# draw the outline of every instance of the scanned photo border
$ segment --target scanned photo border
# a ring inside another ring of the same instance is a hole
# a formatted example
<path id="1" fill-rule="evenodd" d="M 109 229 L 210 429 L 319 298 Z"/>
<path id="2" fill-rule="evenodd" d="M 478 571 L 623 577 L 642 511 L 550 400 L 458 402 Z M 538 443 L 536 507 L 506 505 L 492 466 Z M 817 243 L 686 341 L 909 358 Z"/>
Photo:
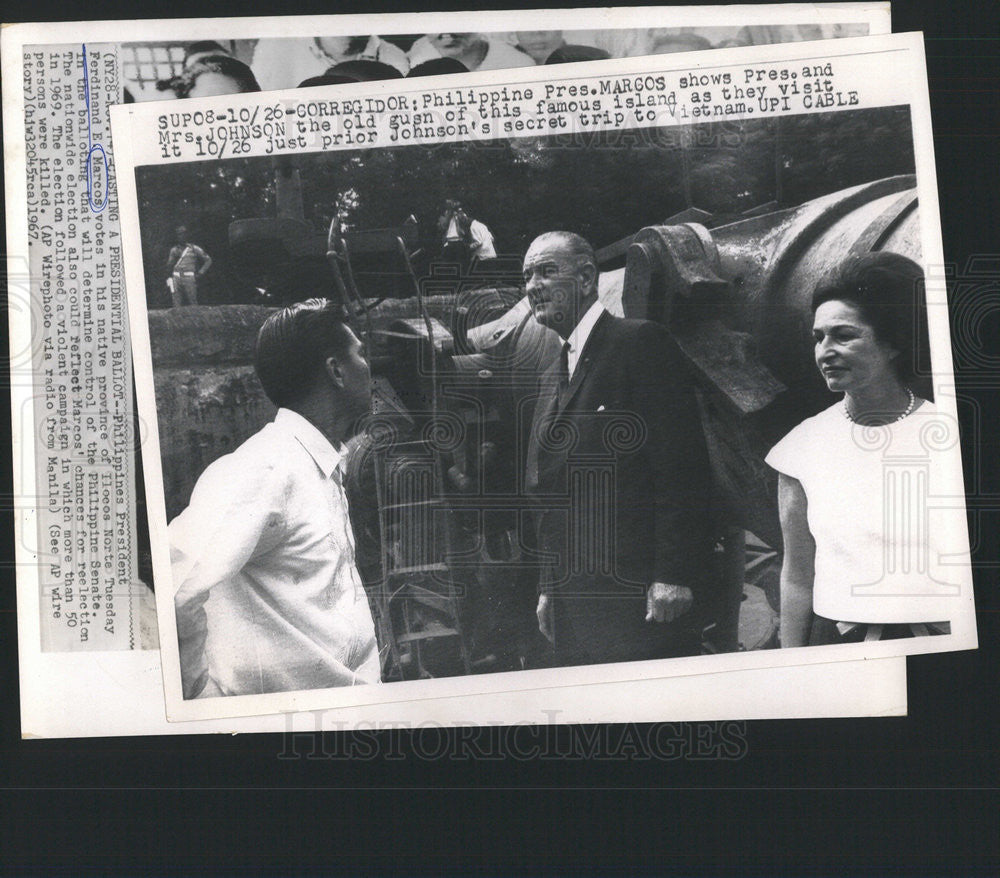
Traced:
<path id="1" fill-rule="evenodd" d="M 15 495 L 13 508 L 17 529 L 18 616 L 23 730 L 26 736 L 56 736 L 281 730 L 284 717 L 195 723 L 186 727 L 163 723 L 159 651 L 39 653 L 38 594 L 34 506 L 48 497 L 44 491 L 35 497 L 30 382 L 20 369 L 14 380 Z M 278 37 L 376 31 L 390 33 L 444 29 L 511 30 L 516 26 L 541 28 L 592 27 L 630 28 L 718 26 L 722 7 L 636 8 L 338 16 L 18 24 L 4 28 L 4 116 L 9 138 L 6 158 L 7 184 L 8 274 L 25 251 L 24 156 L 9 146 L 20 142 L 24 121 L 20 51 L 31 45 L 41 49 L 78 42 L 119 44 L 127 41 Z M 812 676 L 788 668 L 784 678 L 798 698 L 776 702 L 757 670 L 734 675 L 730 685 L 717 675 L 705 677 L 700 688 L 681 697 L 690 708 L 670 707 L 670 717 L 847 715 L 853 712 L 906 712 L 905 662 L 900 658 L 874 662 L 851 662 L 838 666 L 816 666 Z M 888 32 L 889 15 L 886 3 L 748 5 L 739 9 L 739 25 L 868 23 L 874 33 Z M 509 693 L 493 702 L 488 698 L 458 697 L 427 705 L 439 716 L 452 716 L 454 721 L 476 722 L 509 710 L 531 722 L 532 711 L 518 711 L 511 706 L 535 701 L 510 702 Z M 549 690 L 547 703 L 572 705 L 560 721 L 610 717 L 604 685 L 592 690 L 596 700 L 588 709 L 569 689 Z M 32 338 L 30 304 L 25 297 L 22 308 L 10 308 L 12 363 L 22 362 L 26 339 Z M 397 716 L 414 723 L 410 707 L 394 709 L 370 707 L 364 716 Z M 705 705 L 705 691 L 718 691 L 723 712 Z M 631 683 L 632 691 L 645 702 L 651 680 Z M 858 676 L 861 691 L 847 691 L 848 670 Z M 658 692 L 680 693 L 679 683 L 664 680 Z M 745 685 L 761 695 L 760 705 L 747 703 Z M 627 708 L 621 717 L 633 717 L 638 709 Z M 803 679 L 827 681 L 806 687 Z M 310 726 L 312 714 L 297 714 Z M 103 709 L 91 710 L 95 697 Z"/>
<path id="2" fill-rule="evenodd" d="M 611 681 L 645 677 L 719 672 L 736 669 L 900 655 L 974 647 L 976 643 L 969 569 L 955 568 L 964 579 L 961 607 L 956 607 L 951 634 L 941 637 L 746 653 L 534 671 L 397 683 L 383 686 L 219 698 L 185 702 L 181 697 L 170 591 L 158 595 L 168 711 L 170 719 L 188 719 L 347 704 Z M 760 47 L 701 55 L 692 55 L 666 63 L 661 59 L 634 59 L 593 66 L 579 65 L 572 71 L 509 71 L 471 78 L 468 84 L 494 86 L 615 75 L 729 67 L 840 59 L 841 70 L 850 57 L 892 60 L 892 81 L 879 83 L 875 105 L 890 103 L 910 105 L 921 212 L 921 239 L 925 267 L 942 263 L 930 124 L 922 41 L 918 34 L 841 41 L 839 45 L 821 43 Z M 132 107 L 115 108 L 112 115 L 115 141 L 125 145 L 116 152 L 123 213 L 127 273 L 140 406 L 146 420 L 155 422 L 152 371 L 145 307 L 136 212 L 135 167 L 151 161 L 157 147 L 148 133 L 157 110 Z M 159 460 L 159 440 L 153 431 L 147 476 L 155 570 L 160 581 L 169 582 L 162 480 L 154 461 Z M 932 345 L 939 391 L 951 384 L 950 344 L 943 289 L 927 288 Z M 187 104 L 185 111 L 265 103 L 256 98 L 225 99 Z M 391 93 L 392 83 L 332 91 L 337 98 Z M 957 496 L 962 496 L 961 466 L 956 452 L 949 481 Z M 427 80 L 421 91 L 454 87 L 454 83 Z M 268 96 L 268 103 L 303 100 L 301 95 Z M 948 398 L 942 393 L 939 408 L 954 417 Z M 954 520 L 965 531 L 964 514 Z"/>

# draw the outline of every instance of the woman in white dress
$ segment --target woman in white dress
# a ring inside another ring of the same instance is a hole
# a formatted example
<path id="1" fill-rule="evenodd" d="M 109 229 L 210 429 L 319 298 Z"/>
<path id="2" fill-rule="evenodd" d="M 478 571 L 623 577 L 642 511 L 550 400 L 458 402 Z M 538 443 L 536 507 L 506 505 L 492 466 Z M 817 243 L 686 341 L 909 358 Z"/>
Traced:
<path id="1" fill-rule="evenodd" d="M 835 275 L 818 285 L 812 300 L 816 363 L 830 391 L 843 393 L 843 399 L 796 427 L 771 450 L 765 461 L 779 473 L 778 497 L 784 545 L 781 579 L 781 643 L 786 647 L 896 638 L 945 632 L 956 589 L 939 559 L 948 554 L 953 528 L 933 526 L 935 483 L 954 452 L 958 432 L 915 387 L 919 389 L 917 351 L 926 349 L 923 337 L 922 271 L 914 262 L 896 254 L 881 252 L 851 258 Z"/>

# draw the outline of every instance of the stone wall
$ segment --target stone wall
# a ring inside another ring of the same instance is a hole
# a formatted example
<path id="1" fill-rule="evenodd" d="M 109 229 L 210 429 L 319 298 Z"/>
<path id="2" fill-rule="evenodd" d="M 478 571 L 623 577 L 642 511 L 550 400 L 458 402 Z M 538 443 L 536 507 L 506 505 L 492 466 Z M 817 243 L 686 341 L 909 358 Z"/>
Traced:
<path id="1" fill-rule="evenodd" d="M 212 461 L 236 448 L 274 416 L 275 411 L 255 376 L 252 363 L 253 345 L 258 329 L 273 308 L 234 305 L 213 307 L 199 306 L 148 312 L 166 508 L 168 521 L 185 508 L 197 478 Z"/>
<path id="2" fill-rule="evenodd" d="M 196 480 L 212 461 L 230 452 L 274 417 L 275 411 L 253 372 L 253 349 L 258 329 L 274 308 L 247 305 L 179 307 L 148 312 L 166 508 L 168 522 L 186 507 Z M 372 326 L 377 329 L 399 319 L 419 316 L 415 298 L 385 301 L 372 310 Z M 432 296 L 427 298 L 428 312 L 448 325 L 453 296 Z"/>

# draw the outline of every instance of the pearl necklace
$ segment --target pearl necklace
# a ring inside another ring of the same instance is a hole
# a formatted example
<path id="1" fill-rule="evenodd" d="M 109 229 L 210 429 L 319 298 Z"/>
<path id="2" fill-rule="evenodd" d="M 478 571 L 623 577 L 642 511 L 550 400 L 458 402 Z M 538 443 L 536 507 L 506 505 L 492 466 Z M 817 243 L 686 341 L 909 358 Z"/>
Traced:
<path id="1" fill-rule="evenodd" d="M 905 410 L 892 421 L 887 423 L 895 423 L 902 420 L 912 413 L 915 406 L 915 396 L 911 389 L 907 387 L 905 389 L 908 394 L 909 398 L 908 404 Z M 854 416 L 849 412 L 846 394 L 842 404 L 844 416 L 853 423 L 858 423 Z"/>

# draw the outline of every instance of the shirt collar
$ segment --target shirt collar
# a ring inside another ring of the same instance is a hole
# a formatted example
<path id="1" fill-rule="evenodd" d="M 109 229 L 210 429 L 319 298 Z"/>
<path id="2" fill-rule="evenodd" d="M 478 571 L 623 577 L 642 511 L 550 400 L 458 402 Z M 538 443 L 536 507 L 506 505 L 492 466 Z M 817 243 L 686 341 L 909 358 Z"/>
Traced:
<path id="1" fill-rule="evenodd" d="M 295 411 L 280 407 L 274 420 L 274 425 L 293 436 L 312 458 L 325 477 L 329 478 L 342 466 L 344 454 L 343 446 L 336 448 L 312 423 Z"/>
<path id="2" fill-rule="evenodd" d="M 598 320 L 605 310 L 603 305 L 598 299 L 591 306 L 568 337 L 569 350 L 572 355 L 579 355 Z"/>

